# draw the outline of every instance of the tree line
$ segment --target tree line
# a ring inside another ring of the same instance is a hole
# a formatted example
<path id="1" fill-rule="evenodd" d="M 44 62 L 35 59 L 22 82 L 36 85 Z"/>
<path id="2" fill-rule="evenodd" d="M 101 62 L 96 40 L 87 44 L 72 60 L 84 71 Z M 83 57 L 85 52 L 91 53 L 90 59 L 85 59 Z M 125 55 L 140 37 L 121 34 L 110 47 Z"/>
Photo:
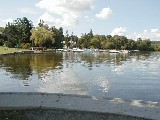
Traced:
<path id="1" fill-rule="evenodd" d="M 79 38 L 72 32 L 70 35 L 67 29 L 65 33 L 64 32 L 62 27 L 58 28 L 54 26 L 50 27 L 41 20 L 40 21 L 37 27 L 34 27 L 34 26 L 31 20 L 29 20 L 25 17 L 21 18 L 18 18 L 11 23 L 9 21 L 4 28 L 0 26 L 0 46 L 12 47 L 29 49 L 31 47 L 43 47 L 52 49 L 69 48 L 75 48 L 73 47 L 92 49 L 90 48 L 97 49 L 109 49 L 126 50 L 130 50 L 151 51 L 160 51 L 160 43 L 158 42 L 153 42 L 148 39 L 144 39 L 138 38 L 137 40 L 129 39 L 128 38 L 124 36 L 114 35 L 115 36 L 107 35 L 94 35 L 92 29 L 88 33 L 82 34 L 80 38 Z"/>

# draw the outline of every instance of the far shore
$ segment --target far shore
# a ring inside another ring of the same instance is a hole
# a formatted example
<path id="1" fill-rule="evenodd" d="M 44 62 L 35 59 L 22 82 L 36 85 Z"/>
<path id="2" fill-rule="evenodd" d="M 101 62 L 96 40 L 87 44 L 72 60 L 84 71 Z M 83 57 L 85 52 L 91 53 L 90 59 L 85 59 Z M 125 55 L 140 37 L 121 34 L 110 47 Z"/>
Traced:
<path id="1" fill-rule="evenodd" d="M 12 48 L 4 47 L 0 46 L 0 55 L 8 54 L 17 52 L 30 51 L 28 49 L 24 49 L 16 48 Z"/>

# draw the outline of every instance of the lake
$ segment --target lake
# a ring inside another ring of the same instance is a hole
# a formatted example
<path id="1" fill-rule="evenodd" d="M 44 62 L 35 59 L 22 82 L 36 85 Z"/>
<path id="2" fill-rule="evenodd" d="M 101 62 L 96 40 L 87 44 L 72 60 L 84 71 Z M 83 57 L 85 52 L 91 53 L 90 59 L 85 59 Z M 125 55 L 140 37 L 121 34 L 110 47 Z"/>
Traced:
<path id="1" fill-rule="evenodd" d="M 58 93 L 71 94 L 86 95 L 98 97 L 109 98 L 122 98 L 128 100 L 132 99 L 150 101 L 155 101 L 159 102 L 160 98 L 160 52 L 139 52 L 135 53 L 121 54 L 102 52 L 84 52 L 80 53 L 72 52 L 49 52 L 51 53 L 35 54 L 20 54 L 0 56 L 0 92 L 35 92 Z"/>

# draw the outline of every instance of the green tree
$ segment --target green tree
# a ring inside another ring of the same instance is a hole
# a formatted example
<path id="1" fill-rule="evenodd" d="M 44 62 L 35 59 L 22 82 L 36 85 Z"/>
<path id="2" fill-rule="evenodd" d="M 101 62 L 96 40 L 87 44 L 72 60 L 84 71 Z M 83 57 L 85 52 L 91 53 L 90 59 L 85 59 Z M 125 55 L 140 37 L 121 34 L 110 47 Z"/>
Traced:
<path id="1" fill-rule="evenodd" d="M 8 47 L 15 47 L 18 42 L 19 38 L 19 33 L 18 35 L 19 32 L 16 26 L 12 24 L 8 23 L 5 28 L 3 32 L 3 35 L 7 36 L 7 42 L 6 40 L 4 44 Z"/>
<path id="2" fill-rule="evenodd" d="M 3 46 L 6 40 L 7 40 L 7 36 L 5 36 L 2 34 L 0 34 L 0 46 Z"/>
<path id="3" fill-rule="evenodd" d="M 0 27 L 0 34 L 2 34 L 4 30 L 4 27 Z"/>
<path id="4" fill-rule="evenodd" d="M 85 35 L 82 35 L 78 42 L 78 47 L 83 48 L 90 48 L 90 39 L 88 35 L 87 34 L 83 34 Z"/>
<path id="5" fill-rule="evenodd" d="M 77 45 L 78 47 L 83 48 L 90 48 L 91 47 L 90 43 L 92 38 L 94 37 L 92 29 L 90 29 L 90 31 L 88 34 L 84 33 L 86 34 L 82 34 L 81 38 L 78 40 Z"/>
<path id="6" fill-rule="evenodd" d="M 3 32 L 4 35 L 7 36 L 8 40 L 6 41 L 8 45 L 8 47 L 12 47 L 19 46 L 19 47 L 23 44 L 30 43 L 30 38 L 31 34 L 30 30 L 31 30 L 33 26 L 31 21 L 30 21 L 25 17 L 24 16 L 21 20 L 21 18 L 17 18 L 17 19 L 12 22 L 14 23 L 8 23 L 5 28 Z"/>
<path id="7" fill-rule="evenodd" d="M 74 47 L 78 47 L 77 46 L 78 37 L 75 35 L 74 35 L 73 31 L 72 34 L 70 36 L 70 43 L 72 48 Z"/>
<path id="8" fill-rule="evenodd" d="M 160 51 L 160 45 L 154 45 L 153 48 L 153 50 L 158 51 Z"/>
<path id="9" fill-rule="evenodd" d="M 90 42 L 92 48 L 97 49 L 95 48 L 99 49 L 100 47 L 100 42 L 98 38 L 97 37 L 93 37 Z"/>
<path id="10" fill-rule="evenodd" d="M 50 30 L 54 33 L 52 37 L 53 37 L 55 41 L 54 44 L 54 48 L 59 49 L 59 48 L 63 48 L 64 35 L 63 34 L 63 28 L 61 27 L 58 29 L 54 27 L 51 27 Z"/>
<path id="11" fill-rule="evenodd" d="M 69 35 L 68 30 L 66 30 L 66 34 L 64 38 L 65 44 L 66 47 L 69 48 L 70 48 L 71 44 L 70 43 L 70 39 Z"/>
<path id="12" fill-rule="evenodd" d="M 88 34 L 90 40 L 94 37 L 93 32 L 93 30 L 91 28 L 90 31 Z"/>
<path id="13" fill-rule="evenodd" d="M 46 47 L 51 47 L 51 44 L 52 46 L 55 42 L 55 38 L 54 40 L 53 35 L 54 33 L 52 31 L 48 30 L 43 27 L 38 27 L 36 28 L 31 30 L 32 35 L 31 36 L 31 40 L 33 40 L 36 47 L 37 46 L 43 47 L 41 46 Z"/>
<path id="14" fill-rule="evenodd" d="M 104 49 L 104 45 L 106 41 L 106 39 L 105 35 L 98 35 L 94 36 L 91 40 L 90 43 L 93 48 L 100 49 Z"/>
<path id="15" fill-rule="evenodd" d="M 75 36 L 73 32 L 72 33 L 70 36 L 67 29 L 66 34 L 64 38 L 65 44 L 64 43 L 65 47 L 70 48 L 77 47 L 78 36 L 77 38 L 76 34 Z"/>
<path id="16" fill-rule="evenodd" d="M 135 41 L 131 39 L 128 39 L 128 42 L 124 45 L 124 49 L 127 50 L 133 50 L 137 49 L 137 46 Z"/>
<path id="17" fill-rule="evenodd" d="M 107 35 L 106 38 L 106 40 L 103 46 L 104 46 L 104 49 L 115 49 L 115 46 L 113 38 L 111 35 Z"/>
<path id="18" fill-rule="evenodd" d="M 18 38 L 19 36 L 19 41 L 18 39 L 19 45 L 23 43 L 30 43 L 31 30 L 33 27 L 32 21 L 30 21 L 25 17 L 21 18 L 23 19 L 19 18 L 16 18 L 18 19 L 14 21 L 14 24 L 17 28 L 19 34 Z"/>
<path id="19" fill-rule="evenodd" d="M 150 51 L 151 49 L 151 41 L 147 39 L 148 40 L 143 40 L 141 45 L 141 49 L 144 51 Z"/>
<path id="20" fill-rule="evenodd" d="M 115 49 L 119 50 L 124 49 L 124 45 L 129 41 L 126 40 L 128 40 L 125 36 L 121 36 L 115 35 L 113 37 Z"/>

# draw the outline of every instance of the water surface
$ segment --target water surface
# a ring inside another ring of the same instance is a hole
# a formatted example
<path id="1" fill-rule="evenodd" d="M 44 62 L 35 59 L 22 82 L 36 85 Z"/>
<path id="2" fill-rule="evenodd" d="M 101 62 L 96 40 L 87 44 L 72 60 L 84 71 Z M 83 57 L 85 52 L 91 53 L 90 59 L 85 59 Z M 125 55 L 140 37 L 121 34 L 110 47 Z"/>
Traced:
<path id="1" fill-rule="evenodd" d="M 14 55 L 0 56 L 0 92 L 38 92 L 57 93 L 72 94 L 89 95 L 99 97 L 112 98 L 135 99 L 149 101 L 158 101 L 159 103 L 160 97 L 160 52 L 150 52 L 122 54 L 113 54 L 102 52 L 103 53 L 93 52 L 78 53 L 68 52 L 50 52 L 52 53 L 36 54 L 18 54 Z"/>

